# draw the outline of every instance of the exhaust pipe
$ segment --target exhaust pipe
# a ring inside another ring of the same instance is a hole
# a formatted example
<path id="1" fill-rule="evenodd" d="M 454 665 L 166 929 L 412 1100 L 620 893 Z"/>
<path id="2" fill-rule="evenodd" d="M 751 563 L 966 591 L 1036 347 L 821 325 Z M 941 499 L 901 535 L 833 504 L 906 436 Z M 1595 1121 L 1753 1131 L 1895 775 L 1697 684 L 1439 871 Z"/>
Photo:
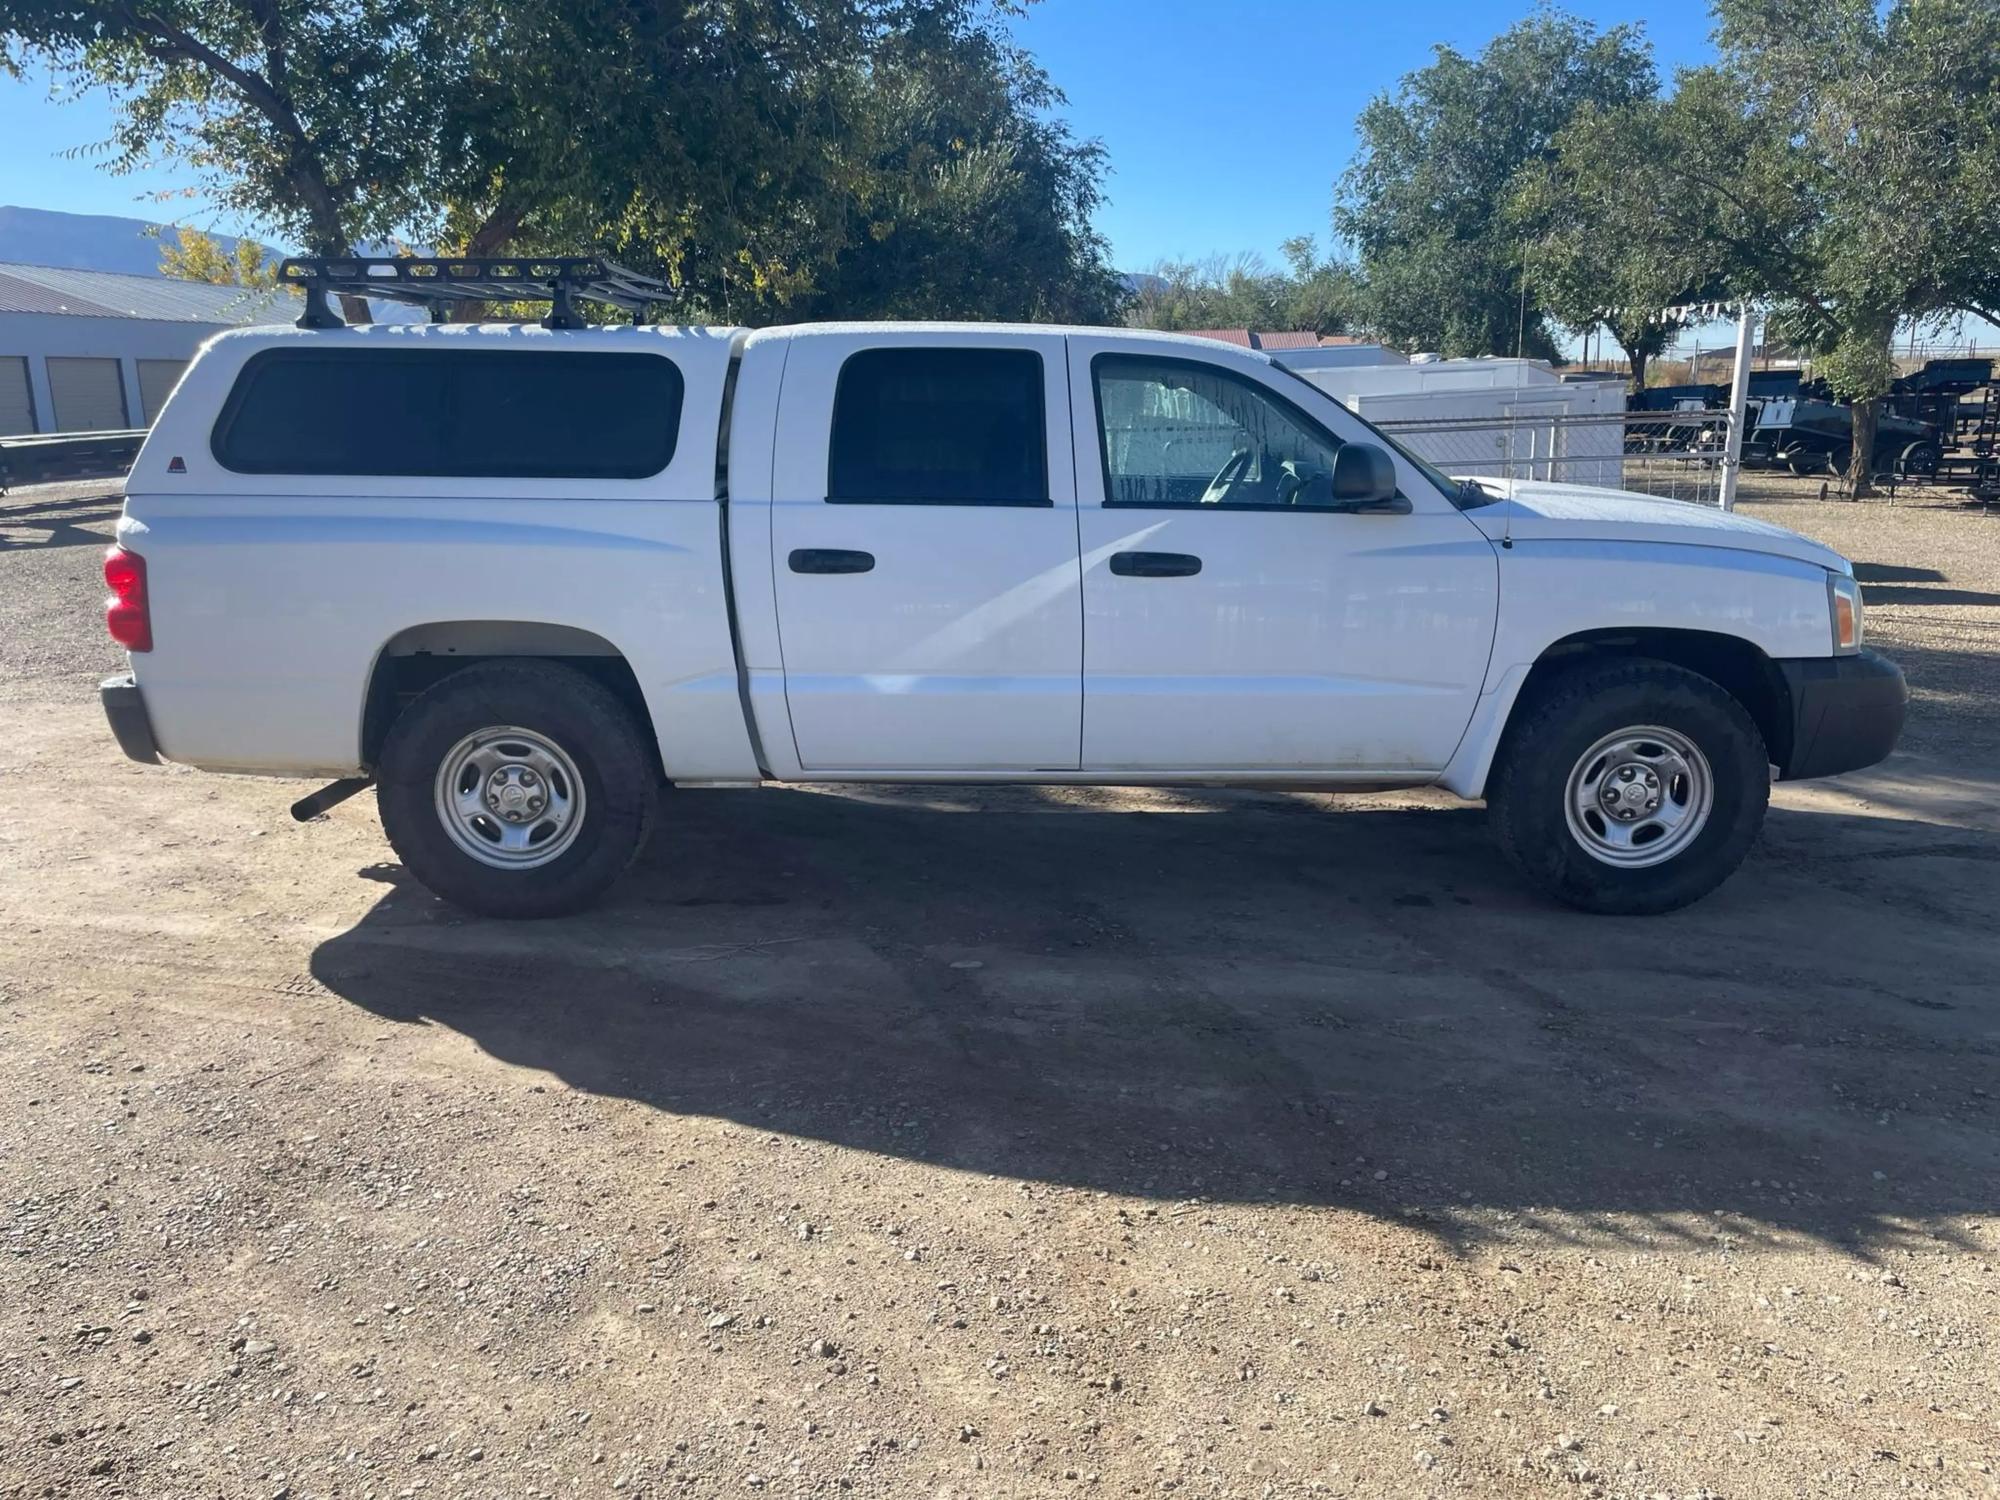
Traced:
<path id="1" fill-rule="evenodd" d="M 373 777 L 357 777 L 337 780 L 293 804 L 290 809 L 291 816 L 297 821 L 303 823 L 313 820 L 372 785 Z"/>

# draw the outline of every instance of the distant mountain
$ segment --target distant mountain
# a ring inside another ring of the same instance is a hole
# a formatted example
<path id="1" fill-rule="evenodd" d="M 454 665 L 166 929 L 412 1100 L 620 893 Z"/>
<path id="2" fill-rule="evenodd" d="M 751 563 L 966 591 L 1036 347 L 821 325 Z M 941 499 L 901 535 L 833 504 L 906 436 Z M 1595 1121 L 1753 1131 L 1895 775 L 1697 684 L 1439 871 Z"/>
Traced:
<path id="1" fill-rule="evenodd" d="M 0 261 L 62 268 L 154 276 L 160 274 L 160 235 L 167 226 L 136 218 L 79 214 L 29 207 L 0 205 Z M 1119 278 L 1129 296 L 1164 289 L 1166 283 L 1155 274 L 1122 272 Z M 420 310 L 375 300 L 377 321 L 421 321 Z M 234 236 L 213 236 L 225 252 L 232 252 L 238 241 Z M 390 246 L 368 247 L 364 253 L 388 255 L 396 253 Z"/>
<path id="2" fill-rule="evenodd" d="M 137 218 L 79 214 L 16 206 L 0 206 L 0 261 L 143 275 L 159 275 L 160 245 L 157 236 L 163 227 Z M 226 250 L 234 250 L 236 238 L 217 235 L 217 242 Z"/>

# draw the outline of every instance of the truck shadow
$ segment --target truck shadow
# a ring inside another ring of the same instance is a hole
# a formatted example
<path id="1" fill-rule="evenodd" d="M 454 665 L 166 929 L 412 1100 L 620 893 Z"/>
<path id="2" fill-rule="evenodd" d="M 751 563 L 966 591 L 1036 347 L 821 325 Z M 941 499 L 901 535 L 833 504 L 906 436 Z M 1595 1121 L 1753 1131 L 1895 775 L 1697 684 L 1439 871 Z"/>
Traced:
<path id="1" fill-rule="evenodd" d="M 1857 562 L 1853 564 L 1855 578 L 1863 587 L 1864 601 L 1868 604 L 1907 604 L 1941 606 L 2000 606 L 2000 594 L 1987 591 L 1933 586 L 1950 582 L 1946 574 L 1934 568 L 1902 566 Z"/>
<path id="2" fill-rule="evenodd" d="M 1866 1250 L 2000 1202 L 2000 957 L 1986 936 L 2000 835 L 1918 821 L 1776 811 L 1757 856 L 1725 889 L 1690 911 L 1654 920 L 1587 919 L 1530 897 L 1490 851 L 1476 810 L 1324 811 L 1324 799 L 1213 793 L 1110 811 L 1086 793 L 846 790 L 679 793 L 668 805 L 667 833 L 607 908 L 565 922 L 507 925 L 462 918 L 401 878 L 361 923 L 316 950 L 312 973 L 332 992 L 392 1022 L 451 1027 L 501 1059 L 554 1074 L 575 1089 L 958 1170 L 1156 1197 L 1344 1206 L 1419 1225 L 1454 1244 L 1526 1229 L 1597 1243 L 1801 1234 Z"/>

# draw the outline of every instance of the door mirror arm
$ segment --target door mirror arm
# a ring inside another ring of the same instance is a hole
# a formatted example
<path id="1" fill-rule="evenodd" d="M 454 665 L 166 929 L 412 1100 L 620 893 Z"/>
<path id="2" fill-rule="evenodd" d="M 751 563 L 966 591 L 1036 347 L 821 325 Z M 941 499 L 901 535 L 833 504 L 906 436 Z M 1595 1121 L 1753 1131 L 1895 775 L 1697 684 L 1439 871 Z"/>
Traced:
<path id="1" fill-rule="evenodd" d="M 1339 513 L 1375 515 L 1406 515 L 1412 513 L 1413 508 L 1409 499 L 1399 493 L 1380 498 L 1360 500 L 1337 501 L 1327 508 Z"/>

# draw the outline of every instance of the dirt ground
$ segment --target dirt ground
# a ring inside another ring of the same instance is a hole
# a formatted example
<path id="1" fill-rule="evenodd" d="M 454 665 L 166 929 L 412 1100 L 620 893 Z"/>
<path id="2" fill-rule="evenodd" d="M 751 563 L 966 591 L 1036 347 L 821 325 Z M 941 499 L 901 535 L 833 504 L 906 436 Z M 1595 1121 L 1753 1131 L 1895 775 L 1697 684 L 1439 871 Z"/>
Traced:
<path id="1" fill-rule="evenodd" d="M 1859 559 L 1874 639 L 1907 665 L 1916 694 L 1906 748 L 1877 772 L 1777 791 L 1767 834 L 1738 878 L 1685 914 L 1628 921 L 1578 917 L 1524 893 L 1483 837 L 1483 814 L 1432 798 L 768 790 L 678 794 L 648 860 L 603 911 L 563 923 L 507 927 L 459 917 L 404 881 L 365 796 L 304 827 L 285 816 L 303 786 L 128 764 L 102 725 L 93 684 L 117 662 L 98 625 L 97 553 L 117 510 L 100 485 L 0 496 L 0 1244 L 0 1495 L 175 1497 L 1018 1495 L 1705 1497 L 2000 1494 L 2000 764 L 2000 519 L 1942 501 L 1752 506 Z"/>

